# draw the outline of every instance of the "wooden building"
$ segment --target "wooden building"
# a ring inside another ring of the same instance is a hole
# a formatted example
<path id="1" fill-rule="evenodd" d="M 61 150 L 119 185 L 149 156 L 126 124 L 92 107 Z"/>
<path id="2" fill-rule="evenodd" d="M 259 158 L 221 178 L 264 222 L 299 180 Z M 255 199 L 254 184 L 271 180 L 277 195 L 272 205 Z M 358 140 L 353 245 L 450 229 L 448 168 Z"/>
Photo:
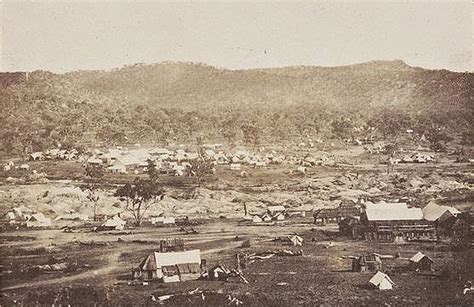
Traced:
<path id="1" fill-rule="evenodd" d="M 365 232 L 365 228 L 364 225 L 362 225 L 359 218 L 357 217 L 350 216 L 343 219 L 338 223 L 339 229 L 339 234 L 346 236 L 350 236 L 354 238 L 362 238 Z"/>
<path id="2" fill-rule="evenodd" d="M 198 279 L 201 275 L 202 270 L 201 263 L 200 250 L 189 250 L 191 251 L 171 252 L 161 253 L 153 252 L 148 255 L 133 272 L 133 278 L 137 279 L 152 280 L 160 280 L 163 282 L 175 282 L 187 280 Z"/>
<path id="3" fill-rule="evenodd" d="M 408 207 L 406 203 L 388 203 L 383 202 L 375 204 L 367 202 L 365 211 L 361 214 L 361 221 L 365 226 L 365 239 L 371 241 L 394 242 L 401 242 L 413 240 L 430 239 L 436 239 L 436 229 L 429 223 L 423 219 L 423 214 L 421 209 Z"/>
<path id="4" fill-rule="evenodd" d="M 434 262 L 431 258 L 427 256 L 420 252 L 419 252 L 413 256 L 410 260 L 410 267 L 412 270 L 419 271 L 430 271 L 432 270 L 432 266 Z"/>
<path id="5" fill-rule="evenodd" d="M 370 254 L 372 255 L 366 255 L 358 257 L 352 257 L 352 271 L 355 272 L 374 272 L 381 271 L 382 269 L 382 262 L 379 256 L 374 254 Z"/>
<path id="6" fill-rule="evenodd" d="M 314 223 L 322 225 L 329 224 L 337 224 L 341 222 L 344 218 L 351 217 L 356 217 L 360 215 L 360 211 L 357 207 L 353 206 L 342 206 L 335 208 L 329 208 L 321 209 L 315 212 L 313 216 L 314 218 Z"/>

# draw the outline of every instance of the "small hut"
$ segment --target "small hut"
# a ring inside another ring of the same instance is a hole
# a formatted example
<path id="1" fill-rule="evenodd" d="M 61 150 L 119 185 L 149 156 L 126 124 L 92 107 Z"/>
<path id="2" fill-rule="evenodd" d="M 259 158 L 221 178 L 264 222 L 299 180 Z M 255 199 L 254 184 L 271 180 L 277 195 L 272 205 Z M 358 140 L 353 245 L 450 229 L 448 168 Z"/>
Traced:
<path id="1" fill-rule="evenodd" d="M 432 266 L 434 262 L 431 258 L 427 256 L 420 252 L 417 252 L 410 260 L 410 268 L 417 271 L 430 271 L 432 270 Z"/>
<path id="2" fill-rule="evenodd" d="M 382 270 L 382 262 L 379 256 L 374 254 L 370 255 L 367 255 L 361 256 L 357 258 L 356 257 L 352 258 L 352 271 L 355 272 L 376 272 Z"/>
<path id="3" fill-rule="evenodd" d="M 153 252 L 148 255 L 133 272 L 133 278 L 137 279 L 152 280 L 160 280 L 163 282 L 175 282 L 196 279 L 200 277 L 201 273 L 201 263 L 200 250 L 189 250 L 191 251 L 171 252 L 161 253 Z"/>

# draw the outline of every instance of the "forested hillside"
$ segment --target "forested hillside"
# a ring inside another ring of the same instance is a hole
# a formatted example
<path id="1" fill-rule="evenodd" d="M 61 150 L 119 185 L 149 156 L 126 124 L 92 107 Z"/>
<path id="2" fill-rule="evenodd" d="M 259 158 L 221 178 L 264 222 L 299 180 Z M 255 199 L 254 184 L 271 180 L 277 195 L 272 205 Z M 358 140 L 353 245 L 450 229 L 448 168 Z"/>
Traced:
<path id="1" fill-rule="evenodd" d="M 109 145 L 140 142 L 155 143 L 175 139 L 181 142 L 192 141 L 200 134 L 206 141 L 222 141 L 233 142 L 239 139 L 254 145 L 263 142 L 281 142 L 308 135 L 343 138 L 356 137 L 360 127 L 375 126 L 384 137 L 398 134 L 407 129 L 412 129 L 421 134 L 433 129 L 466 134 L 473 133 L 474 107 L 473 73 L 456 73 L 444 70 L 428 70 L 410 67 L 401 61 L 378 61 L 341 67 L 293 67 L 273 69 L 226 70 L 200 64 L 182 63 L 165 63 L 150 65 L 137 64 L 110 71 L 83 71 L 59 74 L 42 71 L 30 72 L 27 77 L 6 73 L 0 74 L 1 134 L 3 152 L 7 154 L 19 154 L 45 148 L 59 143 L 65 146 L 84 146 L 98 142 Z"/>

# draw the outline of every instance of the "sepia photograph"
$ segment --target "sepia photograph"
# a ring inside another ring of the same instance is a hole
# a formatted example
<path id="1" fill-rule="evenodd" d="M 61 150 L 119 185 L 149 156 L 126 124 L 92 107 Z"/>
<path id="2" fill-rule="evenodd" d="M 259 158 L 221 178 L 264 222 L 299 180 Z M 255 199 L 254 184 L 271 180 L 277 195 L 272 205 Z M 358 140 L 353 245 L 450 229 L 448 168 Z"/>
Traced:
<path id="1" fill-rule="evenodd" d="M 469 0 L 315 0 L 311 1 L 177 0 L 161 1 L 107 0 L 0 0 L 0 307 L 21 306 L 383 306 L 474 306 L 474 139 L 473 2 Z"/>

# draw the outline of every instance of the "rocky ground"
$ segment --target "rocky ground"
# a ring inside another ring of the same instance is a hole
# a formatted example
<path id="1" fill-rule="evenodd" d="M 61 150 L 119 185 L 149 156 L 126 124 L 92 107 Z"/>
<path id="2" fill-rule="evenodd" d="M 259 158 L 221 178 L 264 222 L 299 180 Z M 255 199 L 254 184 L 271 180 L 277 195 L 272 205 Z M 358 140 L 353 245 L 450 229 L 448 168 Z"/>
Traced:
<path id="1" fill-rule="evenodd" d="M 245 203 L 251 213 L 264 212 L 267 205 L 282 204 L 293 210 L 309 210 L 337 206 L 341 200 L 355 199 L 396 201 L 401 198 L 420 208 L 431 200 L 452 205 L 463 211 L 473 211 L 473 164 L 455 163 L 448 155 L 440 155 L 436 163 L 397 165 L 393 174 L 386 174 L 386 166 L 380 163 L 384 156 L 369 155 L 356 146 L 332 151 L 330 164 L 309 167 L 304 175 L 294 171 L 298 166 L 291 164 L 273 165 L 258 169 L 246 167 L 247 177 L 224 166 L 218 168 L 216 175 L 198 187 L 191 178 L 161 177 L 167 195 L 151 207 L 148 214 L 163 213 L 177 217 L 189 216 L 199 234 L 186 234 L 178 227 L 141 227 L 109 232 L 91 232 L 96 223 L 79 221 L 54 221 L 56 217 L 73 211 L 92 216 L 93 209 L 81 188 L 82 166 L 77 162 L 31 162 L 30 167 L 48 175 L 30 179 L 20 175 L 9 181 L 5 173 L 1 173 L 0 197 L 1 209 L 4 213 L 14 207 L 26 206 L 53 218 L 52 227 L 45 230 L 5 227 L 0 237 L 2 305 L 29 304 L 116 305 L 138 304 L 155 305 L 159 296 L 177 294 L 164 302 L 174 306 L 237 305 L 239 301 L 247 305 L 281 306 L 326 304 L 361 305 L 474 305 L 473 295 L 462 295 L 462 285 L 474 275 L 473 250 L 453 251 L 448 239 L 438 243 L 380 244 L 352 240 L 338 236 L 336 227 L 314 227 L 310 213 L 306 218 L 290 219 L 278 225 L 257 226 L 241 223 Z M 184 238 L 187 248 L 199 248 L 210 264 L 235 265 L 235 254 L 239 252 L 255 252 L 288 248 L 271 239 L 296 232 L 304 236 L 303 257 L 277 257 L 253 263 L 243 271 L 250 284 L 245 284 L 237 279 L 226 282 L 196 281 L 171 284 L 151 283 L 147 285 L 131 283 L 130 271 L 151 251 L 155 250 L 160 238 Z M 426 275 L 405 271 L 406 260 L 388 261 L 386 265 L 395 283 L 394 290 L 381 292 L 366 287 L 371 274 L 349 273 L 350 262 L 341 257 L 371 252 L 393 255 L 399 253 L 403 259 L 411 256 L 420 250 L 435 259 L 435 273 Z M 110 215 L 124 211 L 124 205 L 113 194 L 117 186 L 134 178 L 133 174 L 123 175 L 107 175 L 100 193 L 98 213 Z M 244 248 L 239 247 L 247 238 L 252 246 Z M 63 232 L 62 226 L 74 226 L 70 232 Z"/>

